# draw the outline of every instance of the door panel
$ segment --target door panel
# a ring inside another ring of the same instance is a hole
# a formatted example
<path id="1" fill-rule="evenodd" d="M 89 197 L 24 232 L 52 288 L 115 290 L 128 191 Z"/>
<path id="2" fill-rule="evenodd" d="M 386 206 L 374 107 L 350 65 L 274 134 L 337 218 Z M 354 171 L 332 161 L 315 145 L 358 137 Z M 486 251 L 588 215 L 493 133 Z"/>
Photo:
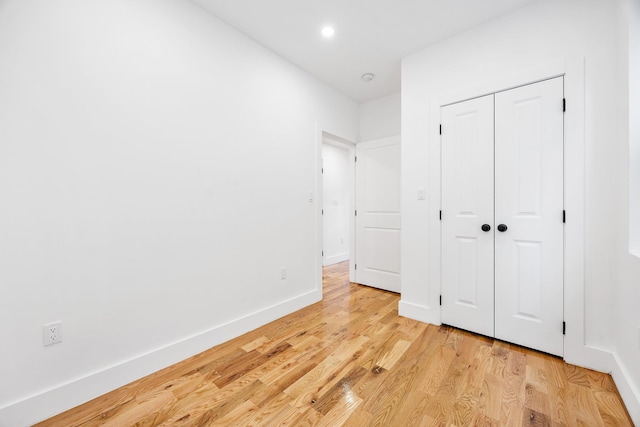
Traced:
<path id="1" fill-rule="evenodd" d="M 563 318 L 563 116 L 562 109 L 563 79 L 557 78 L 495 94 L 495 149 L 496 153 L 495 174 L 495 224 L 505 224 L 508 230 L 495 233 L 495 304 L 495 328 L 496 338 L 559 355 L 563 354 L 562 322 Z"/>
<path id="2" fill-rule="evenodd" d="M 400 142 L 398 136 L 356 144 L 357 159 L 356 168 L 356 272 L 355 281 L 359 283 L 395 292 L 400 292 Z"/>
<path id="3" fill-rule="evenodd" d="M 489 336 L 494 335 L 494 277 L 493 178 L 494 151 L 493 146 L 493 94 L 485 97 L 442 107 L 442 147 L 441 151 L 442 177 L 442 321 L 447 324 Z M 491 230 L 485 233 L 481 228 L 483 224 L 490 224 Z"/>
<path id="4" fill-rule="evenodd" d="M 372 270 L 398 275 L 399 271 L 399 259 L 398 255 L 400 247 L 400 235 L 399 230 L 395 229 L 367 227 L 364 229 L 365 237 L 365 247 L 372 248 L 382 248 L 385 250 L 372 250 L 364 251 L 365 259 L 363 265 Z"/>

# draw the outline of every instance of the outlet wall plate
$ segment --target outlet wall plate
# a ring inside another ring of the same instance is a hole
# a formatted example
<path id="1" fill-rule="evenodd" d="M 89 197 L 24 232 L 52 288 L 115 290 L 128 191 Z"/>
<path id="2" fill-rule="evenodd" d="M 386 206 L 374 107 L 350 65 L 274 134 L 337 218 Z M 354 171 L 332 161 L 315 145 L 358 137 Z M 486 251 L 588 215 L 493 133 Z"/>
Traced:
<path id="1" fill-rule="evenodd" d="M 62 342 L 62 322 L 56 322 L 52 323 L 46 324 L 42 326 L 43 337 L 43 346 L 50 346 Z"/>

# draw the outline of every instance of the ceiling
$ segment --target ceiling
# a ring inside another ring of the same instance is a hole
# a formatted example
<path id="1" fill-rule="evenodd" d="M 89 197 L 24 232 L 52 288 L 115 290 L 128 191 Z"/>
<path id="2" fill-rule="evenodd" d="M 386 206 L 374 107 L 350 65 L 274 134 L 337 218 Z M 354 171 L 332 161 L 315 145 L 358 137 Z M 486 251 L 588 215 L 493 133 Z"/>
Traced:
<path id="1" fill-rule="evenodd" d="M 534 0 L 192 0 L 222 20 L 359 103 L 370 101 L 400 91 L 400 62 L 403 57 L 446 38 L 521 7 Z M 335 35 L 330 39 L 323 38 L 320 31 L 326 24 L 335 27 Z M 366 83 L 360 79 L 363 73 L 374 73 L 374 80 Z"/>

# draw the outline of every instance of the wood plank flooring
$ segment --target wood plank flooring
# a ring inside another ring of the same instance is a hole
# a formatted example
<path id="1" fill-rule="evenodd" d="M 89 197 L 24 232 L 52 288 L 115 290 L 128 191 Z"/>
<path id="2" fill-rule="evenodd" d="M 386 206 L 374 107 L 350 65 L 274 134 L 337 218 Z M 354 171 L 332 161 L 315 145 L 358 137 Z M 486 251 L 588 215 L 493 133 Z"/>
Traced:
<path id="1" fill-rule="evenodd" d="M 320 302 L 45 421 L 39 426 L 280 426 L 564 426 L 633 426 L 610 376 L 567 364 L 558 358 L 452 328 L 429 325 L 397 316 L 398 294 L 349 283 L 347 262 L 324 269 L 324 300 Z"/>

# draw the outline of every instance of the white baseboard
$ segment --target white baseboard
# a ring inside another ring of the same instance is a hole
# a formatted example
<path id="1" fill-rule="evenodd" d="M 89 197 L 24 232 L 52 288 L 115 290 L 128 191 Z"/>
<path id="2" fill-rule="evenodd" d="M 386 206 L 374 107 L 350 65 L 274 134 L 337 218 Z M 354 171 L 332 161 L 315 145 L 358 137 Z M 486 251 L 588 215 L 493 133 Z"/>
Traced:
<path id="1" fill-rule="evenodd" d="M 111 366 L 0 408 L 0 427 L 10 427 L 27 426 L 43 420 L 95 398 L 117 388 L 192 356 L 302 308 L 321 300 L 321 290 L 315 290 L 310 292 L 210 329 L 153 351 Z M 604 372 L 610 372 L 631 417 L 634 423 L 640 426 L 640 392 L 630 379 L 628 372 L 615 354 L 589 347 L 583 347 L 582 351 L 577 351 L 569 358 L 565 358 L 566 362 Z M 426 307 L 400 301 L 399 306 L 399 315 L 427 323 L 440 324 L 440 320 L 433 310 Z"/>
<path id="2" fill-rule="evenodd" d="M 640 426 L 640 391 L 637 386 L 629 379 L 631 378 L 626 369 L 617 356 L 613 354 L 614 362 L 614 366 L 611 373 L 617 388 L 633 422 L 635 425 Z"/>
<path id="3" fill-rule="evenodd" d="M 593 347 L 571 343 L 565 339 L 564 356 L 563 358 L 567 363 L 605 373 L 611 373 L 615 362 L 613 354 L 609 351 L 600 349 Z"/>
<path id="4" fill-rule="evenodd" d="M 434 310 L 428 307 L 415 304 L 400 300 L 398 309 L 399 315 L 405 317 L 420 321 L 426 323 L 437 325 L 441 325 L 440 313 L 440 309 Z"/>
<path id="5" fill-rule="evenodd" d="M 350 258 L 350 254 L 347 250 L 347 252 L 345 252 L 330 256 L 325 256 L 323 265 L 326 266 L 338 263 L 344 261 L 349 260 Z"/>
<path id="6" fill-rule="evenodd" d="M 164 368 L 259 327 L 318 301 L 322 299 L 322 289 L 309 292 L 204 331 L 152 351 L 113 365 L 15 402 L 0 408 L 0 427 L 13 427 L 28 426 L 51 417 Z"/>

